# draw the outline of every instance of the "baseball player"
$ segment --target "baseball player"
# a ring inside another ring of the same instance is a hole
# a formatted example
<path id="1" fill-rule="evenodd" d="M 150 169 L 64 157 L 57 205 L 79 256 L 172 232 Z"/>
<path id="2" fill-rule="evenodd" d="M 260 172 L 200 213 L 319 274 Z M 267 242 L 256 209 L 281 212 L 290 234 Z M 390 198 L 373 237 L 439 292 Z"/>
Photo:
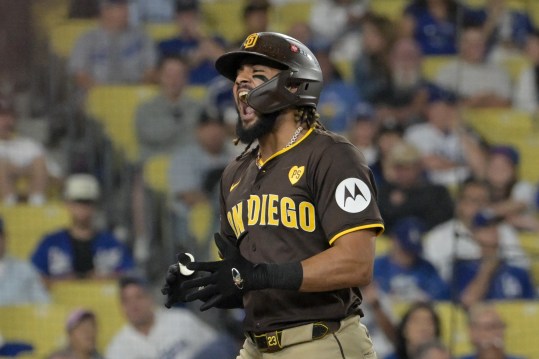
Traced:
<path id="1" fill-rule="evenodd" d="M 227 53 L 216 60 L 216 68 L 224 76 L 234 82 L 233 93 L 239 117 L 237 125 L 237 140 L 247 144 L 245 151 L 224 170 L 220 186 L 221 208 L 221 230 L 214 237 L 223 260 L 215 262 L 188 262 L 185 267 L 197 273 L 189 277 L 183 275 L 179 263 L 170 266 L 163 292 L 168 296 L 167 307 L 179 301 L 203 300 L 201 309 L 243 306 L 245 311 L 244 330 L 247 338 L 237 358 L 377 358 L 366 329 L 360 322 L 361 293 L 358 288 L 371 282 L 375 252 L 374 238 L 385 229 L 376 202 L 376 190 L 372 176 L 361 153 L 344 138 L 325 130 L 317 119 L 316 107 L 322 86 L 322 75 L 319 64 L 311 51 L 296 39 L 279 33 L 263 32 L 249 35 L 239 50 Z M 251 149 L 255 140 L 259 145 Z"/>

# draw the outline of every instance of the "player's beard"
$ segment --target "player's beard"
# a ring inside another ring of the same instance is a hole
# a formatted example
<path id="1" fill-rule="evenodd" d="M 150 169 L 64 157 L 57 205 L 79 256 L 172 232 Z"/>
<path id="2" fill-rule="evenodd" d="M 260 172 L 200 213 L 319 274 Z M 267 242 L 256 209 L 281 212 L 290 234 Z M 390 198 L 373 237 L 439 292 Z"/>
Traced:
<path id="1" fill-rule="evenodd" d="M 238 113 L 238 120 L 236 126 L 236 133 L 238 138 L 242 143 L 247 144 L 251 143 L 255 140 L 260 138 L 269 133 L 273 130 L 276 121 L 281 111 L 277 111 L 272 113 L 266 114 L 261 114 L 257 113 L 258 118 L 252 126 L 248 128 L 243 127 L 241 119 Z"/>

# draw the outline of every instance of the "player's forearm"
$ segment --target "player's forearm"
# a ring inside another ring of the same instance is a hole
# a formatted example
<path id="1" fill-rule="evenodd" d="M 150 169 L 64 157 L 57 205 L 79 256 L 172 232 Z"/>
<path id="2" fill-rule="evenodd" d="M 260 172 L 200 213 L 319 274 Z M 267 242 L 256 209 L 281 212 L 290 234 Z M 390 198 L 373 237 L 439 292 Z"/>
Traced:
<path id="1" fill-rule="evenodd" d="M 372 281 L 374 252 L 374 234 L 369 231 L 363 231 L 370 237 L 360 239 L 361 245 L 360 247 L 356 241 L 347 241 L 343 238 L 337 240 L 342 242 L 312 257 L 302 261 L 303 271 L 303 281 L 299 291 L 308 292 L 315 292 L 328 291 L 346 288 L 363 286 L 367 285 Z"/>

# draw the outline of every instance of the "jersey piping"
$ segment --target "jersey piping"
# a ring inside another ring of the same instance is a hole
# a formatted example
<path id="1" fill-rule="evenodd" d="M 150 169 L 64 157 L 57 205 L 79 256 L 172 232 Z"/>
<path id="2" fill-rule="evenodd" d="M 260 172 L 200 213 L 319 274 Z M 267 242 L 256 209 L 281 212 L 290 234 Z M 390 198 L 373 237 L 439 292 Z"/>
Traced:
<path id="1" fill-rule="evenodd" d="M 376 233 L 376 237 L 377 237 L 383 233 L 385 228 L 382 224 L 368 224 L 370 225 L 365 225 L 352 228 L 343 231 L 336 234 L 329 242 L 330 246 L 331 245 L 339 238 L 346 234 L 357 231 L 365 229 L 374 228 L 378 228 L 382 229 L 380 230 Z"/>

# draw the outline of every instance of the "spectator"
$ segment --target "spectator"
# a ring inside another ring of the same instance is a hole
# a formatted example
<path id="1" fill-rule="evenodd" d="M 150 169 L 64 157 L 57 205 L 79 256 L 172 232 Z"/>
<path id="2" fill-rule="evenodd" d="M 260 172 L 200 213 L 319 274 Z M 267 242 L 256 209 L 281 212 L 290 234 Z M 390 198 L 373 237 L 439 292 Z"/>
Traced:
<path id="1" fill-rule="evenodd" d="M 28 183 L 28 204 L 38 206 L 43 205 L 46 201 L 46 190 L 49 177 L 49 172 L 54 175 L 54 167 L 47 168 L 46 153 L 42 145 L 32 139 L 26 137 L 20 136 L 16 133 L 16 115 L 14 107 L 8 100 L 0 99 L 0 194 L 4 206 L 11 206 L 15 204 L 19 201 L 17 190 L 17 182 L 21 179 L 26 179 Z M 55 174 L 59 177 L 59 172 Z"/>
<path id="2" fill-rule="evenodd" d="M 416 354 L 412 359 L 451 359 L 452 357 L 450 352 L 448 348 L 439 340 L 435 340 L 425 343 L 418 347 Z"/>
<path id="3" fill-rule="evenodd" d="M 180 245 L 195 255 L 198 260 L 209 259 L 211 241 L 204 243 L 198 243 L 193 240 L 193 233 L 189 232 L 188 220 L 190 211 L 199 204 L 209 204 L 212 208 L 214 226 L 218 225 L 217 220 L 218 206 L 217 189 L 220 176 L 225 167 L 235 155 L 235 150 L 227 141 L 226 131 L 223 120 L 218 114 L 210 111 L 204 111 L 200 117 L 196 131 L 197 142 L 191 145 L 185 146 L 172 154 L 171 163 L 168 176 L 174 213 L 176 218 L 176 237 Z"/>
<path id="4" fill-rule="evenodd" d="M 419 46 L 415 40 L 408 38 L 404 38 L 396 41 L 392 47 L 389 56 L 390 81 L 387 90 L 377 107 L 377 116 L 384 122 L 397 122 L 407 126 L 412 123 L 418 122 L 423 119 L 423 113 L 427 104 L 429 84 L 422 74 L 422 62 L 423 58 Z"/>
<path id="5" fill-rule="evenodd" d="M 69 358 L 86 359 L 104 359 L 102 355 L 100 355 L 97 349 L 97 333 L 98 329 L 96 316 L 92 311 L 85 309 L 76 309 L 69 314 L 66 323 L 66 332 L 68 336 L 68 342 L 67 347 L 50 355 L 53 358 L 65 356 Z"/>
<path id="6" fill-rule="evenodd" d="M 223 76 L 219 76 L 210 83 L 207 88 L 206 96 L 204 100 L 204 107 L 214 109 L 222 116 L 227 128 L 227 133 L 231 136 L 235 136 L 235 132 L 238 116 L 232 90 L 233 83 Z"/>
<path id="7" fill-rule="evenodd" d="M 269 14 L 271 7 L 269 0 L 246 0 L 243 8 L 242 15 L 244 30 L 243 35 L 239 37 L 239 39 L 231 44 L 233 48 L 239 48 L 243 42 L 250 34 L 255 33 L 269 31 L 269 26 L 270 18 Z"/>
<path id="8" fill-rule="evenodd" d="M 459 43 L 459 50 L 458 57 L 441 68 L 438 73 L 435 80 L 436 84 L 447 90 L 454 92 L 458 95 L 462 104 L 471 107 L 506 107 L 511 105 L 511 81 L 509 76 L 505 69 L 494 64 L 489 64 L 485 62 L 486 43 L 485 35 L 480 27 L 468 27 L 463 30 Z"/>
<path id="9" fill-rule="evenodd" d="M 376 139 L 378 127 L 375 116 L 374 110 L 370 104 L 362 102 L 364 103 L 358 103 L 355 109 L 351 124 L 347 127 L 349 128 L 348 137 L 352 144 L 359 148 L 365 157 L 369 166 L 373 165 L 378 160 L 379 154 L 379 150 L 376 144 Z"/>
<path id="10" fill-rule="evenodd" d="M 395 353 L 386 357 L 386 359 L 406 359 L 413 358 L 416 354 L 420 346 L 433 340 L 441 338 L 441 322 L 438 314 L 430 303 L 426 302 L 414 302 L 405 313 L 398 325 L 397 330 L 396 348 Z"/>
<path id="11" fill-rule="evenodd" d="M 376 183 L 378 187 L 387 182 L 388 173 L 387 172 L 388 166 L 387 162 L 391 149 L 397 144 L 403 141 L 404 128 L 400 124 L 394 123 L 387 123 L 380 126 L 376 134 L 375 141 L 377 152 L 377 159 L 370 167 L 373 173 Z"/>
<path id="12" fill-rule="evenodd" d="M 141 359 L 145 358 L 202 359 L 198 354 L 202 352 L 207 354 L 205 359 L 218 358 L 230 358 L 235 357 L 236 348 L 230 348 L 230 342 L 223 342 L 212 328 L 199 319 L 186 308 L 176 308 L 169 310 L 165 313 L 163 309 L 157 309 L 147 283 L 137 278 L 125 278 L 119 280 L 121 306 L 128 323 L 113 337 L 106 351 L 106 359 Z"/>
<path id="13" fill-rule="evenodd" d="M 527 37 L 534 29 L 532 20 L 525 11 L 510 8 L 506 0 L 488 0 L 486 7 L 487 17 L 484 26 L 484 30 L 487 36 L 490 50 L 489 53 L 489 60 L 493 62 L 500 63 L 509 58 L 519 56 L 524 47 Z"/>
<path id="14" fill-rule="evenodd" d="M 157 96 L 142 104 L 136 109 L 135 126 L 136 135 L 139 146 L 139 160 L 143 162 L 152 156 L 159 154 L 167 154 L 191 141 L 194 136 L 194 128 L 201 109 L 199 104 L 185 94 L 185 87 L 187 83 L 188 66 L 181 57 L 165 57 L 159 63 L 159 86 L 160 92 Z"/>
<path id="15" fill-rule="evenodd" d="M 174 20 L 174 8 L 177 1 L 175 0 L 135 0 L 130 2 L 130 20 L 133 25 L 148 23 L 167 23 Z"/>
<path id="16" fill-rule="evenodd" d="M 499 254 L 501 237 L 497 229 L 500 218 L 488 212 L 479 212 L 473 219 L 471 230 L 473 239 L 480 248 L 481 254 L 479 258 L 474 260 L 456 260 L 454 272 L 454 279 L 457 290 L 458 298 L 467 309 L 478 302 L 486 300 L 521 299 L 535 299 L 535 289 L 529 273 L 524 269 L 508 264 Z"/>
<path id="17" fill-rule="evenodd" d="M 455 217 L 432 229 L 426 236 L 424 243 L 424 255 L 437 269 L 444 280 L 449 283 L 453 276 L 453 261 L 458 259 L 467 260 L 479 259 L 481 255 L 481 248 L 473 238 L 471 232 L 473 220 L 477 213 L 490 205 L 488 187 L 484 182 L 472 179 L 464 182 L 459 189 L 457 195 Z M 500 255 L 512 265 L 527 269 L 529 265 L 529 261 L 520 245 L 517 233 L 509 224 L 502 222 L 497 225 L 500 241 Z"/>
<path id="18" fill-rule="evenodd" d="M 420 45 L 423 54 L 427 56 L 434 55 L 452 55 L 456 54 L 457 36 L 461 26 L 471 24 L 479 24 L 484 21 L 485 15 L 483 11 L 473 11 L 459 3 L 459 0 L 414 0 L 405 8 L 400 31 L 401 36 L 406 37 L 413 37 Z"/>
<path id="19" fill-rule="evenodd" d="M 392 304 L 391 300 L 384 292 L 379 290 L 377 283 L 374 281 L 370 284 L 361 288 L 363 299 L 362 305 L 364 312 L 369 314 L 362 318 L 362 322 L 367 328 L 374 345 L 378 358 L 384 358 L 395 350 L 394 345 L 396 337 L 396 328 L 394 324 L 395 321 L 392 314 Z"/>
<path id="20" fill-rule="evenodd" d="M 312 5 L 309 22 L 311 27 L 314 31 L 316 39 L 324 43 L 332 43 L 332 58 L 337 61 L 352 61 L 360 55 L 362 39 L 361 34 L 361 22 L 368 11 L 371 0 L 318 0 Z"/>
<path id="21" fill-rule="evenodd" d="M 69 227 L 47 235 L 39 243 L 31 258 L 34 265 L 48 282 L 56 280 L 79 278 L 113 278 L 122 273 L 134 269 L 134 262 L 127 248 L 115 238 L 113 234 L 105 230 L 96 229 L 94 222 L 100 192 L 98 182 L 92 175 L 84 174 L 74 174 L 67 178 L 64 197 L 71 219 L 71 223 Z"/>
<path id="22" fill-rule="evenodd" d="M 0 218 L 0 306 L 17 305 L 31 303 L 46 303 L 50 300 L 48 294 L 44 287 L 39 275 L 30 263 L 15 258 L 8 255 L 6 247 L 7 238 L 2 218 Z M 24 241 L 24 238 L 19 239 Z"/>
<path id="23" fill-rule="evenodd" d="M 419 218 L 407 217 L 401 219 L 393 225 L 389 234 L 391 241 L 391 246 L 388 254 L 376 257 L 374 265 L 374 279 L 381 290 L 395 300 L 418 301 L 445 300 L 449 299 L 449 288 L 439 275 L 433 265 L 422 257 L 422 239 L 425 232 L 425 225 Z"/>
<path id="24" fill-rule="evenodd" d="M 158 46 L 161 57 L 174 56 L 178 56 L 184 58 L 189 67 L 189 83 L 197 85 L 207 85 L 210 81 L 218 76 L 214 63 L 217 58 L 224 53 L 225 42 L 222 38 L 215 36 L 208 36 L 203 33 L 203 20 L 198 0 L 178 0 L 176 3 L 176 22 L 179 28 L 177 36 L 160 42 Z"/>
<path id="25" fill-rule="evenodd" d="M 424 179 L 423 170 L 419 153 L 415 147 L 403 142 L 394 146 L 388 154 L 386 171 L 387 175 L 387 183 L 380 184 L 378 200 L 381 212 L 387 229 L 391 231 L 394 224 L 402 217 L 412 216 L 424 219 L 427 230 L 451 218 L 453 211 L 453 203 L 448 191 L 444 186 L 430 183 Z"/>
<path id="26" fill-rule="evenodd" d="M 490 198 L 492 203 L 489 208 L 496 215 L 502 217 L 508 223 L 521 230 L 539 231 L 539 222 L 536 218 L 536 206 L 535 202 L 536 190 L 532 184 L 526 181 L 519 180 L 518 176 L 519 154 L 516 149 L 511 146 L 505 146 L 501 145 L 493 147 L 490 151 L 487 162 L 486 175 L 486 181 L 490 190 Z"/>
<path id="27" fill-rule="evenodd" d="M 539 80 L 539 30 L 536 30 L 528 35 L 525 44 L 525 54 L 529 64 L 519 75 L 515 87 L 513 102 L 515 108 L 522 111 L 525 111 L 531 114 L 535 114 L 539 106 L 539 92 L 538 88 Z"/>
<path id="28" fill-rule="evenodd" d="M 143 30 L 130 27 L 128 23 L 128 0 L 101 0 L 100 5 L 99 25 L 81 36 L 77 41 L 71 55 L 69 63 L 69 69 L 74 78 L 76 85 L 83 90 L 87 90 L 97 84 L 135 84 L 153 81 L 156 58 L 156 52 L 153 42 Z"/>
<path id="29" fill-rule="evenodd" d="M 353 63 L 353 68 L 354 82 L 362 99 L 375 105 L 383 101 L 388 90 L 390 79 L 389 54 L 394 39 L 393 26 L 389 19 L 378 15 L 370 14 L 362 20 L 362 32 L 363 48 L 360 56 Z"/>
<path id="30" fill-rule="evenodd" d="M 464 124 L 455 102 L 451 95 L 432 92 L 426 110 L 427 122 L 413 125 L 406 130 L 404 136 L 406 141 L 415 145 L 421 154 L 422 163 L 428 178 L 431 182 L 450 187 L 454 187 L 468 177 L 482 175 L 486 158 L 485 153 L 477 136 L 470 131 Z"/>
<path id="31" fill-rule="evenodd" d="M 522 358 L 507 354 L 505 347 L 505 334 L 506 324 L 501 318 L 493 304 L 483 303 L 479 303 L 470 308 L 468 315 L 468 327 L 469 337 L 474 350 L 473 354 L 463 356 L 459 359 L 479 359 L 483 358 L 496 359 L 520 359 Z"/>
<path id="32" fill-rule="evenodd" d="M 318 110 L 322 124 L 331 131 L 342 133 L 348 128 L 356 105 L 360 100 L 356 87 L 344 81 L 339 71 L 330 58 L 330 46 L 321 46 L 314 50 L 314 55 L 316 56 L 321 68 L 324 81 L 324 87 L 321 92 L 318 106 Z"/>

